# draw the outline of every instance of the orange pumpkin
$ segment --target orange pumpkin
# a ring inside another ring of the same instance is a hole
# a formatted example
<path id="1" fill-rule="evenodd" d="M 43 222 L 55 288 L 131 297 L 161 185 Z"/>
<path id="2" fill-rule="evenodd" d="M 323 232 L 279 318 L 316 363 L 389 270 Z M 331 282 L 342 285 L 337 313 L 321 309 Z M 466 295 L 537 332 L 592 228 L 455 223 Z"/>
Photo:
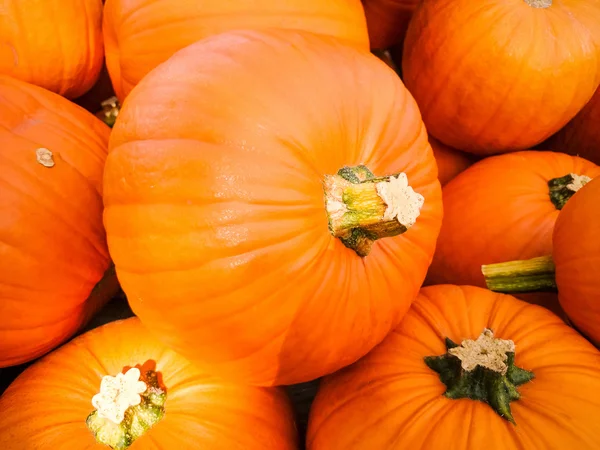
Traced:
<path id="1" fill-rule="evenodd" d="M 546 148 L 581 156 L 600 165 L 600 128 L 598 125 L 600 122 L 600 89 L 598 89 L 588 104 L 562 129 L 545 143 Z"/>
<path id="2" fill-rule="evenodd" d="M 579 1 L 533 0 L 423 0 L 413 15 L 406 37 L 403 55 L 403 80 L 419 105 L 428 131 L 442 142 L 452 147 L 479 154 L 493 154 L 529 148 L 541 142 L 557 131 L 576 115 L 591 98 L 600 81 L 600 0 Z"/>
<path id="3" fill-rule="evenodd" d="M 74 98 L 83 94 L 93 86 L 99 76 L 104 58 L 102 34 L 102 0 L 3 0 L 0 12 L 0 74 L 5 74 L 39 86 L 69 98 Z"/>
<path id="4" fill-rule="evenodd" d="M 277 28 L 307 31 L 332 36 L 365 50 L 370 49 L 364 13 L 360 0 L 231 0 L 225 1 L 201 0 L 106 0 L 104 16 L 104 34 L 106 50 L 106 61 L 116 94 L 121 102 L 146 74 L 184 47 L 212 35 L 238 29 L 260 29 Z"/>
<path id="5" fill-rule="evenodd" d="M 277 388 L 262 388 L 227 384 L 213 377 L 203 365 L 193 365 L 152 338 L 136 317 L 107 324 L 82 335 L 28 368 L 9 387 L 0 399 L 0 446 L 3 450 L 56 449 L 75 449 L 100 450 L 109 448 L 139 450 L 147 449 L 160 450 L 203 448 L 214 450 L 249 449 L 293 450 L 297 448 L 297 438 L 290 402 L 284 392 Z"/>
<path id="6" fill-rule="evenodd" d="M 44 354 L 71 336 L 118 288 L 114 272 L 109 269 L 110 262 L 102 220 L 102 177 L 108 144 L 109 128 L 91 114 L 61 97 L 43 89 L 5 76 L 0 77 L 0 367 L 19 364 Z"/>
<path id="7" fill-rule="evenodd" d="M 311 409 L 307 442 L 307 450 L 382 450 L 425 449 L 429 450 L 466 449 L 513 450 L 528 449 L 599 449 L 600 421 L 600 352 L 552 313 L 540 307 L 527 304 L 507 295 L 493 293 L 477 287 L 441 285 L 424 288 L 399 326 L 367 356 L 352 366 L 324 379 Z"/>
<path id="8" fill-rule="evenodd" d="M 447 183 L 474 163 L 474 158 L 470 155 L 447 146 L 430 136 L 429 139 L 438 168 L 438 178 L 442 186 L 446 185 Z"/>
<path id="9" fill-rule="evenodd" d="M 261 385 L 291 384 L 316 378 L 355 361 L 377 344 L 404 315 L 422 282 L 431 259 L 441 220 L 441 195 L 436 166 L 416 104 L 393 71 L 373 55 L 342 45 L 338 40 L 307 33 L 277 30 L 229 32 L 186 47 L 146 77 L 129 95 L 112 132 L 105 174 L 105 221 L 109 245 L 120 280 L 134 312 L 162 341 L 191 360 L 207 362 L 221 376 Z"/>
<path id="10" fill-rule="evenodd" d="M 420 0 L 363 0 L 364 7 L 371 48 L 378 49 L 385 49 L 402 43 L 412 14 Z"/>
<path id="11" fill-rule="evenodd" d="M 487 285 L 494 290 L 507 290 L 517 292 L 527 292 L 542 289 L 558 289 L 560 304 L 575 327 L 592 340 L 596 345 L 600 346 L 600 278 L 598 277 L 597 262 L 600 258 L 600 211 L 598 204 L 600 197 L 600 179 L 596 179 L 585 185 L 566 205 L 559 215 L 553 233 L 553 248 L 551 254 L 528 260 L 494 264 L 483 267 Z"/>

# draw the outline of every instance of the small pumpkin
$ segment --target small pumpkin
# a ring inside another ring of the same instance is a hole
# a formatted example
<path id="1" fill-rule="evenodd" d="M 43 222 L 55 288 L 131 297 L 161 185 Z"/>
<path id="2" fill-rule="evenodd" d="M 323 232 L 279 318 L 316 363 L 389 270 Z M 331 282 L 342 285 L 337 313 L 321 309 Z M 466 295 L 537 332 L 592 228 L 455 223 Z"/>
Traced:
<path id="1" fill-rule="evenodd" d="M 4 0 L 0 14 L 0 74 L 5 74 L 39 86 L 69 98 L 75 98 L 87 92 L 98 79 L 104 59 L 102 32 L 102 0 Z"/>
<path id="2" fill-rule="evenodd" d="M 441 196 L 435 161 L 415 102 L 392 70 L 372 54 L 343 45 L 337 39 L 284 30 L 230 32 L 208 38 L 183 49 L 141 81 L 125 102 L 112 132 L 105 174 L 105 221 L 110 249 L 121 284 L 137 317 L 165 343 L 191 360 L 209 363 L 217 375 L 249 383 L 265 385 L 291 384 L 311 380 L 352 363 L 376 345 L 404 315 L 421 285 L 432 256 L 441 221 Z"/>
<path id="3" fill-rule="evenodd" d="M 600 352 L 552 313 L 538 306 L 528 304 L 509 296 L 470 286 L 439 285 L 424 288 L 399 326 L 378 346 L 359 362 L 323 380 L 310 412 L 307 442 L 307 450 L 382 450 L 425 449 L 429 450 L 464 449 L 516 450 L 523 449 L 599 449 L 600 424 L 597 419 L 600 412 Z"/>
<path id="4" fill-rule="evenodd" d="M 364 8 L 371 48 L 374 49 L 386 49 L 393 46 L 402 44 L 412 14 L 420 0 L 363 0 Z"/>
<path id="5" fill-rule="evenodd" d="M 7 76 L 0 76 L 0 361 L 0 367 L 23 363 L 42 355 L 72 336 L 90 316 L 119 289 L 115 274 L 111 267 L 102 220 L 102 179 L 108 144 L 109 128 L 91 114 L 56 94 Z"/>
<path id="6" fill-rule="evenodd" d="M 600 257 L 600 210 L 598 206 L 600 199 L 600 179 L 595 179 L 584 186 L 566 205 L 559 215 L 553 233 L 553 248 L 551 254 L 528 260 L 494 264 L 482 267 L 489 289 L 512 292 L 534 292 L 540 289 L 558 290 L 560 304 L 573 325 L 596 344 L 600 347 L 600 278 L 598 274 L 598 261 Z"/>
<path id="7" fill-rule="evenodd" d="M 117 97 L 122 102 L 132 89 L 144 76 L 179 50 L 206 37 L 220 33 L 240 29 L 262 29 L 277 28 L 304 31 L 336 37 L 349 44 L 365 50 L 370 48 L 363 8 L 359 0 L 232 0 L 224 1 L 202 0 L 106 0 L 103 23 L 107 65 Z"/>
<path id="8" fill-rule="evenodd" d="M 438 168 L 438 178 L 442 186 L 446 185 L 451 180 L 474 163 L 475 159 L 471 155 L 449 147 L 443 144 L 439 141 L 431 136 L 429 136 L 429 140 Z"/>
<path id="9" fill-rule="evenodd" d="M 544 144 L 547 148 L 583 157 L 597 164 L 600 164 L 600 127 L 597 126 L 600 122 L 600 89 L 598 89 L 592 98 L 580 112 L 563 128 L 546 142 Z"/>
<path id="10" fill-rule="evenodd" d="M 405 40 L 402 64 L 405 84 L 418 103 L 429 132 L 446 145 L 473 153 L 487 155 L 531 148 L 554 134 L 577 114 L 591 98 L 600 81 L 600 0 L 579 1 L 536 0 L 423 0 L 413 15 Z"/>
<path id="11" fill-rule="evenodd" d="M 295 450 L 298 443 L 290 401 L 280 388 L 262 388 L 228 384 L 213 377 L 203 365 L 193 365 L 154 339 L 135 317 L 113 322 L 85 333 L 26 369 L 11 385 L 0 398 L 0 448 L 7 450 L 27 450 L 37 448 L 100 450 L 110 448 L 122 450 L 129 448 L 162 450 L 199 448 L 215 450 L 245 449 Z"/>

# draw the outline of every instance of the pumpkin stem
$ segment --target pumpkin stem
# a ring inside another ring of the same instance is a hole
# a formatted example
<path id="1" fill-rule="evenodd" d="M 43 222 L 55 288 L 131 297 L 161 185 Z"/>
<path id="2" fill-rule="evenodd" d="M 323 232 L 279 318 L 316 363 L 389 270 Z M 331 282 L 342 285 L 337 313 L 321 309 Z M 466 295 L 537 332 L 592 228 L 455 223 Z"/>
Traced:
<path id="1" fill-rule="evenodd" d="M 559 210 L 561 210 L 569 199 L 580 189 L 586 184 L 591 181 L 591 177 L 584 175 L 579 175 L 571 173 L 562 177 L 551 179 L 548 183 L 550 198 L 555 207 Z"/>
<path id="2" fill-rule="evenodd" d="M 530 7 L 543 9 L 548 8 L 552 6 L 552 0 L 525 0 L 525 4 L 526 2 Z"/>
<path id="3" fill-rule="evenodd" d="M 514 261 L 485 265 L 481 267 L 488 289 L 496 292 L 511 293 L 541 292 L 544 291 L 557 292 L 557 287 L 555 277 L 555 267 L 554 262 L 551 256 L 543 256 L 521 261 Z"/>
<path id="4" fill-rule="evenodd" d="M 409 186 L 406 174 L 402 173 L 384 177 L 375 177 L 367 167 L 363 166 L 341 168 L 336 175 L 327 175 L 324 181 L 325 199 L 330 231 L 334 237 L 339 238 L 345 246 L 352 249 L 362 258 L 370 253 L 373 243 L 378 239 L 399 235 L 407 231 L 415 222 L 419 215 L 424 202 L 424 197 L 416 192 Z"/>
<path id="5" fill-rule="evenodd" d="M 447 398 L 454 399 L 468 398 L 486 403 L 499 415 L 515 425 L 509 403 L 520 398 L 517 387 L 532 380 L 535 375 L 531 372 L 520 368 L 514 365 L 515 351 L 515 345 L 513 341 L 499 339 L 494 337 L 492 330 L 485 328 L 481 335 L 475 340 L 464 340 L 459 346 L 446 337 L 447 354 L 439 356 L 429 356 L 424 358 L 425 364 L 440 375 L 440 380 L 445 384 L 447 389 L 444 394 Z"/>
<path id="6" fill-rule="evenodd" d="M 145 372 L 144 381 L 140 380 L 141 371 L 137 368 L 132 368 L 124 374 L 120 373 L 116 377 L 108 376 L 103 377 L 99 393 L 93 397 L 92 404 L 96 409 L 86 418 L 86 424 L 98 442 L 108 446 L 114 450 L 123 450 L 128 448 L 134 441 L 145 433 L 163 417 L 166 392 L 160 388 L 156 372 L 149 370 Z"/>
<path id="7" fill-rule="evenodd" d="M 95 115 L 99 118 L 111 128 L 114 126 L 120 110 L 120 105 L 117 97 L 114 96 L 101 102 L 102 110 Z"/>

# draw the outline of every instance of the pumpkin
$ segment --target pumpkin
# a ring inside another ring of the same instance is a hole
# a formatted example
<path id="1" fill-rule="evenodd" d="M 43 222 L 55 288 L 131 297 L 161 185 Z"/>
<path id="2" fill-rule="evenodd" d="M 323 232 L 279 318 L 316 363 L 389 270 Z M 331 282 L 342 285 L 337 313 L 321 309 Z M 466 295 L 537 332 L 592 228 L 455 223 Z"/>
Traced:
<path id="1" fill-rule="evenodd" d="M 597 124 L 600 123 L 600 89 L 598 89 L 588 104 L 563 128 L 546 142 L 544 144 L 547 148 L 572 154 L 581 156 L 600 165 L 600 129 Z"/>
<path id="2" fill-rule="evenodd" d="M 105 221 L 110 249 L 120 281 L 134 313 L 165 343 L 190 360 L 206 362 L 222 377 L 259 385 L 293 384 L 314 379 L 357 360 L 375 346 L 403 316 L 420 287 L 431 260 L 441 221 L 441 195 L 435 162 L 417 106 L 395 73 L 375 56 L 347 46 L 333 38 L 286 30 L 229 32 L 209 38 L 183 49 L 141 81 L 124 103 L 112 132 L 105 174 Z"/>
<path id="3" fill-rule="evenodd" d="M 473 153 L 486 155 L 527 149 L 545 140 L 571 120 L 591 98 L 600 81 L 600 0 L 579 1 L 533 0 L 423 0 L 413 15 L 405 40 L 402 64 L 405 84 L 418 103 L 428 131 L 446 145 Z"/>
<path id="4" fill-rule="evenodd" d="M 193 365 L 154 339 L 135 317 L 110 323 L 80 336 L 28 368 L 12 383 L 0 399 L 0 447 L 5 450 L 21 450 L 37 448 L 70 449 L 154 449 L 158 450 L 202 448 L 214 450 L 245 449 L 293 450 L 297 448 L 297 438 L 290 401 L 280 388 L 263 388 L 228 384 L 215 378 L 203 365 Z"/>
<path id="5" fill-rule="evenodd" d="M 39 86 L 69 98 L 75 98 L 87 92 L 98 79 L 104 59 L 102 32 L 102 0 L 5 0 L 0 11 L 0 74 L 8 75 Z"/>
<path id="6" fill-rule="evenodd" d="M 195 42 L 215 34 L 240 29 L 259 29 L 278 28 L 306 31 L 336 37 L 351 45 L 368 51 L 369 43 L 365 18 L 360 0 L 232 0 L 224 1 L 202 0 L 106 0 L 103 23 L 107 65 L 117 97 L 122 102 L 132 89 L 144 76 L 179 50 Z"/>
<path id="7" fill-rule="evenodd" d="M 311 409 L 307 441 L 307 450 L 367 449 L 378 450 L 425 449 L 429 450 L 464 449 L 516 450 L 525 449 L 599 449 L 600 424 L 597 419 L 600 412 L 600 352 L 552 313 L 538 306 L 530 305 L 509 296 L 470 286 L 439 285 L 424 288 L 399 326 L 374 350 L 354 365 L 324 379 Z"/>
<path id="8" fill-rule="evenodd" d="M 600 226 L 598 202 L 600 198 L 600 179 L 595 179 L 584 186 L 566 205 L 559 215 L 552 235 L 553 247 L 551 254 L 528 260 L 487 265 L 482 268 L 489 289 L 513 292 L 534 292 L 541 289 L 558 290 L 558 298 L 571 323 L 598 346 L 600 346 L 600 281 L 597 268 L 600 257 Z"/>
<path id="9" fill-rule="evenodd" d="M 474 158 L 468 154 L 449 147 L 441 143 L 441 142 L 430 136 L 429 140 L 438 168 L 438 177 L 442 186 L 446 185 L 451 180 L 474 163 Z"/>
<path id="10" fill-rule="evenodd" d="M 111 266 L 102 219 L 102 179 L 108 144 L 109 128 L 91 114 L 56 94 L 15 79 L 0 74 L 0 367 L 19 364 L 44 354 L 73 335 L 109 297 L 119 289 Z"/>
<path id="11" fill-rule="evenodd" d="M 378 49 L 385 49 L 402 43 L 412 14 L 420 0 L 363 0 L 364 9 L 366 18 L 371 48 Z"/>

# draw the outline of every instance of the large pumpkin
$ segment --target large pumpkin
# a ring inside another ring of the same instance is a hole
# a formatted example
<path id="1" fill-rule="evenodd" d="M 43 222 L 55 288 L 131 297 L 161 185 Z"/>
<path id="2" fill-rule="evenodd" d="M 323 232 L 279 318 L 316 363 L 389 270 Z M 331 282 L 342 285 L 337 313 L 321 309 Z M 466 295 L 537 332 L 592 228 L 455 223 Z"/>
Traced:
<path id="1" fill-rule="evenodd" d="M 580 112 L 563 128 L 556 134 L 543 144 L 552 150 L 563 151 L 570 154 L 581 156 L 600 165 L 600 89 L 598 89 L 592 98 Z"/>
<path id="2" fill-rule="evenodd" d="M 5 76 L 0 77 L 0 367 L 23 363 L 47 352 L 71 336 L 118 287 L 114 273 L 109 270 L 110 262 L 102 220 L 102 177 L 108 144 L 109 128 L 91 114 L 61 97 L 43 89 Z"/>
<path id="3" fill-rule="evenodd" d="M 107 65 L 117 97 L 122 101 L 144 76 L 179 50 L 195 42 L 212 35 L 238 29 L 261 29 L 276 28 L 300 30 L 336 37 L 349 44 L 368 51 L 369 43 L 365 18 L 360 0 L 229 0 L 225 1 L 203 0 L 106 0 L 104 16 L 104 31 Z"/>
<path id="4" fill-rule="evenodd" d="M 558 289 L 560 304 L 575 327 L 592 340 L 596 345 L 600 346 L 600 278 L 598 274 L 598 262 L 600 258 L 600 179 L 596 179 L 585 185 L 566 205 L 559 215 L 553 233 L 553 248 L 551 254 L 528 260 L 499 263 L 483 267 L 483 272 L 486 276 L 486 282 L 491 289 L 500 291 L 527 292 L 543 289 Z"/>
<path id="5" fill-rule="evenodd" d="M 402 43 L 412 14 L 420 0 L 363 0 L 364 7 L 371 48 L 376 49 L 385 49 Z"/>
<path id="6" fill-rule="evenodd" d="M 444 143 L 455 148 L 480 154 L 492 154 L 529 148 L 541 142 L 557 131 L 576 115 L 591 97 L 600 81 L 600 0 L 574 1 L 540 0 L 423 0 L 412 17 L 405 41 L 402 66 L 405 84 L 418 103 L 429 132 Z"/>
<path id="7" fill-rule="evenodd" d="M 443 144 L 434 138 L 430 136 L 429 140 L 438 168 L 438 178 L 442 186 L 446 185 L 451 180 L 474 163 L 475 159 L 471 155 L 449 147 Z"/>
<path id="8" fill-rule="evenodd" d="M 105 176 L 105 222 L 111 254 L 133 311 L 168 345 L 190 359 L 212 363 L 215 373 L 249 383 L 288 384 L 313 379 L 352 363 L 378 343 L 403 316 L 422 283 L 433 252 L 441 220 L 441 195 L 434 158 L 416 105 L 394 72 L 375 56 L 313 34 L 276 30 L 269 32 L 238 31 L 212 37 L 183 49 L 145 78 L 128 96 L 112 134 Z"/>
<path id="9" fill-rule="evenodd" d="M 4 0 L 0 9 L 0 74 L 6 74 L 42 87 L 69 98 L 74 98 L 83 94 L 93 86 L 99 75 L 104 59 L 102 32 L 102 0 Z"/>
<path id="10" fill-rule="evenodd" d="M 600 352 L 552 313 L 535 305 L 529 305 L 510 296 L 491 292 L 480 288 L 441 285 L 424 288 L 403 321 L 382 343 L 356 364 L 324 379 L 311 410 L 307 442 L 307 450 L 413 450 L 417 449 L 442 450 L 600 449 Z"/>
<path id="11" fill-rule="evenodd" d="M 139 450 L 205 449 L 216 450 L 292 450 L 297 448 L 297 437 L 289 400 L 283 391 L 277 388 L 262 388 L 227 384 L 213 377 L 203 365 L 193 365 L 152 338 L 136 317 L 108 324 L 84 334 L 36 363 L 20 375 L 0 398 L 0 446 L 3 450 L 72 449 L 100 450 L 109 448 Z"/>

